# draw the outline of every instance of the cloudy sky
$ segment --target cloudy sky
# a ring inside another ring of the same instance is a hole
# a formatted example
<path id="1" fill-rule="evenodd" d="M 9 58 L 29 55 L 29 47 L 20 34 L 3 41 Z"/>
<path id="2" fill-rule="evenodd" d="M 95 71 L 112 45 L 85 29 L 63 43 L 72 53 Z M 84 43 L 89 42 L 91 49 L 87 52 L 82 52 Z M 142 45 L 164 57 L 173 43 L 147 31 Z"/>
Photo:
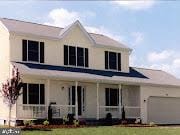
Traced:
<path id="1" fill-rule="evenodd" d="M 19 1 L 10 1 L 6 2 L 0 1 L 0 17 L 11 18 L 57 26 L 64 27 L 70 24 L 78 19 L 84 26 L 89 32 L 102 33 L 111 37 L 121 42 L 126 44 L 133 49 L 130 60 L 130 65 L 132 66 L 150 68 L 161 69 L 171 73 L 180 78 L 180 14 L 180 1 L 167 1 L 169 2 L 161 1 L 150 0 L 140 1 L 103 1 L 84 2 L 62 1 L 32 1 L 25 1 L 27 2 Z"/>

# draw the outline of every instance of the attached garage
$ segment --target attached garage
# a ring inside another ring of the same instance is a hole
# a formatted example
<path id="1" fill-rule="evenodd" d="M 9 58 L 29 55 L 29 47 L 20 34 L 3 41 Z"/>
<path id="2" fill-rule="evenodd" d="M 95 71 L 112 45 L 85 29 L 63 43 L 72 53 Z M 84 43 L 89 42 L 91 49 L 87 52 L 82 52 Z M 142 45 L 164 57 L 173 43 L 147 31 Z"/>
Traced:
<path id="1" fill-rule="evenodd" d="M 151 122 L 153 122 L 157 124 L 180 124 L 180 97 L 157 97 L 153 96 L 148 98 L 147 109 L 147 119 L 148 123 Z"/>

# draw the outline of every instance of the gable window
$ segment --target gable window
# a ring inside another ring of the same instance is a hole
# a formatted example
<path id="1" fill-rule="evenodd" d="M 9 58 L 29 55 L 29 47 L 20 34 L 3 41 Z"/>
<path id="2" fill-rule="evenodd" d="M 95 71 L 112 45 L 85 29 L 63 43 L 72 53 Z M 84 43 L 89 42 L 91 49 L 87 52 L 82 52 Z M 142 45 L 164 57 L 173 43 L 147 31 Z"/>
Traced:
<path id="1" fill-rule="evenodd" d="M 23 86 L 23 104 L 45 104 L 45 89 L 44 84 L 30 84 L 24 83 Z"/>
<path id="2" fill-rule="evenodd" d="M 44 42 L 41 42 L 29 40 L 22 40 L 22 55 L 23 61 L 27 61 L 36 62 L 44 63 Z"/>
<path id="3" fill-rule="evenodd" d="M 64 65 L 78 66 L 81 67 L 88 67 L 88 50 L 87 48 L 77 47 L 64 45 Z"/>
<path id="4" fill-rule="evenodd" d="M 118 106 L 119 102 L 119 93 L 118 89 L 110 88 L 106 88 L 105 91 L 105 102 L 106 106 Z"/>
<path id="5" fill-rule="evenodd" d="M 108 69 L 121 71 L 121 53 L 112 52 L 106 51 L 105 52 L 105 69 Z"/>

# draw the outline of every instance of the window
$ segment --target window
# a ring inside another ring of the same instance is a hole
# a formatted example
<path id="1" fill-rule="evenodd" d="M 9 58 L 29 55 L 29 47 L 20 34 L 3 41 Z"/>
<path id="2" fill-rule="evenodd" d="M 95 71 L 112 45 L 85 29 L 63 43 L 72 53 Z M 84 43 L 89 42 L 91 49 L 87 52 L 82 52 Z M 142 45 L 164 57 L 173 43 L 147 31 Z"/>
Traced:
<path id="1" fill-rule="evenodd" d="M 112 52 L 109 52 L 109 69 L 117 69 L 117 58 L 116 53 Z"/>
<path id="2" fill-rule="evenodd" d="M 23 44 L 22 49 L 22 57 L 23 61 L 28 61 L 37 62 L 44 63 L 44 42 L 41 42 L 29 40 L 22 40 L 22 46 Z"/>
<path id="3" fill-rule="evenodd" d="M 120 71 L 121 69 L 121 54 L 119 53 L 113 52 L 105 51 L 105 69 L 109 69 L 116 70 Z"/>
<path id="4" fill-rule="evenodd" d="M 39 42 L 35 41 L 28 41 L 28 60 L 31 61 L 37 61 L 38 63 L 39 59 Z"/>
<path id="5" fill-rule="evenodd" d="M 118 106 L 119 102 L 119 93 L 118 89 L 108 88 L 106 88 L 105 91 L 105 102 L 106 106 Z"/>
<path id="6" fill-rule="evenodd" d="M 64 45 L 64 65 L 69 65 L 83 67 L 88 67 L 88 50 L 87 48 L 77 47 L 70 46 Z"/>
<path id="7" fill-rule="evenodd" d="M 44 84 L 30 84 L 24 83 L 23 88 L 23 104 L 45 104 L 45 89 Z"/>

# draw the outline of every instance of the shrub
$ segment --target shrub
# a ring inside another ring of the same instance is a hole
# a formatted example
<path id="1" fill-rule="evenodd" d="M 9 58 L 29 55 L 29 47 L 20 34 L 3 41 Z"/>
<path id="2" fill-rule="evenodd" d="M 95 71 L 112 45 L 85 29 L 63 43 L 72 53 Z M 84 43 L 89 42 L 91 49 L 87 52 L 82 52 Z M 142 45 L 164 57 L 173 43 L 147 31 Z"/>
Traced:
<path id="1" fill-rule="evenodd" d="M 79 120 L 73 120 L 73 123 L 75 127 L 77 127 L 81 124 L 79 124 Z"/>
<path id="2" fill-rule="evenodd" d="M 68 121 L 67 125 L 68 124 L 70 125 L 74 124 L 74 119 L 75 121 L 74 114 L 69 114 L 67 115 Z"/>
<path id="3" fill-rule="evenodd" d="M 153 122 L 150 122 L 149 125 L 151 126 L 155 126 L 157 125 Z"/>
<path id="4" fill-rule="evenodd" d="M 137 118 L 135 122 L 135 124 L 140 124 L 141 123 L 141 119 L 139 118 Z"/>
<path id="5" fill-rule="evenodd" d="M 27 126 L 32 126 L 34 124 L 32 120 L 24 120 L 23 122 L 24 126 L 29 127 Z"/>
<path id="6" fill-rule="evenodd" d="M 49 121 L 47 120 L 46 119 L 43 123 L 44 126 L 48 126 L 49 125 Z"/>
<path id="7" fill-rule="evenodd" d="M 75 121 L 74 114 L 68 114 L 68 115 L 63 117 L 63 124 L 70 125 L 74 124 L 74 119 Z"/>
<path id="8" fill-rule="evenodd" d="M 107 113 L 106 116 L 105 121 L 105 125 L 110 126 L 112 125 L 112 114 L 111 113 Z"/>
<path id="9" fill-rule="evenodd" d="M 64 125 L 68 123 L 69 120 L 67 116 L 63 116 L 63 123 Z"/>

